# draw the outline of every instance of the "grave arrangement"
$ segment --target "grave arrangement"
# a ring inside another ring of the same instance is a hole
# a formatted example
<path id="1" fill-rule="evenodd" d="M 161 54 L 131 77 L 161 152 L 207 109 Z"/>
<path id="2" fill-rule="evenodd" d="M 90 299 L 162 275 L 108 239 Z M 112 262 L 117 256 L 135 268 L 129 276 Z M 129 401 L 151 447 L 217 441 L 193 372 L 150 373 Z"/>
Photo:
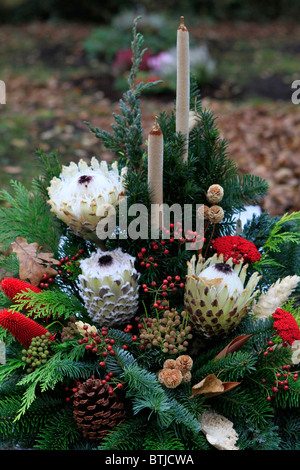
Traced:
<path id="1" fill-rule="evenodd" d="M 120 114 L 114 114 L 111 134 L 87 123 L 89 129 L 115 157 L 112 164 L 93 156 L 89 162 L 81 160 L 67 166 L 61 165 L 58 153 L 36 152 L 41 171 L 29 190 L 15 180 L 11 184 L 11 191 L 1 190 L 0 227 L 1 252 L 0 329 L 0 432 L 2 447 L 47 450 L 99 449 L 104 450 L 299 450 L 299 404 L 300 318 L 299 301 L 300 261 L 299 212 L 273 217 L 264 212 L 241 224 L 240 215 L 250 206 L 259 204 L 268 191 L 268 183 L 255 175 L 241 175 L 227 153 L 227 143 L 220 136 L 213 113 L 202 107 L 200 92 L 189 68 L 189 32 L 182 18 L 177 33 L 177 78 L 176 101 L 171 115 L 159 109 L 145 143 L 141 123 L 140 96 L 157 83 L 144 83 L 135 80 L 144 54 L 143 36 L 137 31 L 138 19 L 133 22 L 132 66 L 127 89 L 120 101 Z"/>

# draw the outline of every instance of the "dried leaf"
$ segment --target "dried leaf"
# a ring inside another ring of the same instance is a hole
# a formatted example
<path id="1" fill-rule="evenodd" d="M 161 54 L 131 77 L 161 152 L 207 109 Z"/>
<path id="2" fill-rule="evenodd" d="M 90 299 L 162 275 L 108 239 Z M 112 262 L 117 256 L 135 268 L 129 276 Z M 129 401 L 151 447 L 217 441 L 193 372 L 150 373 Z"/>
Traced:
<path id="1" fill-rule="evenodd" d="M 241 335 L 236 338 L 229 343 L 215 358 L 215 360 L 219 359 L 224 356 L 226 356 L 229 354 L 240 350 L 245 343 L 249 340 L 252 335 L 248 335 Z"/>
<path id="2" fill-rule="evenodd" d="M 219 395 L 228 391 L 240 384 L 240 382 L 223 382 L 219 379 L 213 374 L 210 374 L 200 382 L 192 387 L 192 395 L 190 398 L 196 395 L 204 395 L 207 397 L 213 397 Z"/>
<path id="3" fill-rule="evenodd" d="M 45 274 L 49 277 L 54 277 L 57 275 L 57 271 L 51 266 L 56 265 L 60 262 L 53 258 L 53 253 L 43 253 L 39 251 L 39 245 L 36 243 L 28 243 L 26 239 L 22 237 L 17 237 L 15 241 L 10 246 L 10 253 L 15 252 L 19 260 L 20 269 L 19 272 L 19 276 L 21 280 L 29 280 L 32 285 L 38 286 L 40 283 L 44 274 Z"/>

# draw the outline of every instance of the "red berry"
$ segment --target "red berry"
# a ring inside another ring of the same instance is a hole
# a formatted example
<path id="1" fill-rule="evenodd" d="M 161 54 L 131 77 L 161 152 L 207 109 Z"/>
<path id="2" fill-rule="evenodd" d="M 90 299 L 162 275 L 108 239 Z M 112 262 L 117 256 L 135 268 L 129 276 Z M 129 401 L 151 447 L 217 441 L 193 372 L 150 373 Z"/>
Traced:
<path id="1" fill-rule="evenodd" d="M 101 361 L 100 363 L 99 361 L 99 365 L 102 367 L 105 367 L 105 362 Z"/>
<path id="2" fill-rule="evenodd" d="M 122 389 L 123 388 L 123 384 L 119 383 L 118 383 L 117 387 L 119 388 L 117 389 Z"/>

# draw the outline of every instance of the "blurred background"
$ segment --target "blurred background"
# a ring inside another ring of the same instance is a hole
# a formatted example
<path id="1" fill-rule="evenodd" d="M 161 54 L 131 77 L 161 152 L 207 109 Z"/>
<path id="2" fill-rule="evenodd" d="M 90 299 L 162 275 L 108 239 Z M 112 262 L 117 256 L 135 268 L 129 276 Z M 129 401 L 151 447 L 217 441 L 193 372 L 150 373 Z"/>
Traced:
<path id="1" fill-rule="evenodd" d="M 263 177 L 270 183 L 270 191 L 262 207 L 273 215 L 300 209 L 299 184 L 300 178 L 300 105 L 292 103 L 292 82 L 300 79 L 300 2 L 291 0 L 192 0 L 188 2 L 167 0 L 145 0 L 140 2 L 111 0 L 104 2 L 100 0 L 0 0 L 0 79 L 6 83 L 6 104 L 0 105 L 0 187 L 7 188 L 11 179 L 16 179 L 27 185 L 38 173 L 35 156 L 36 148 L 48 152 L 57 150 L 65 163 L 95 156 L 108 159 L 99 140 L 92 135 L 84 121 L 89 121 L 95 127 L 109 130 L 113 119 L 112 112 L 119 112 L 119 100 L 126 87 L 131 57 L 130 46 L 134 19 L 141 14 L 138 30 L 144 35 L 146 51 L 141 67 L 139 78 L 144 81 L 162 79 L 163 84 L 151 89 L 151 93 L 142 98 L 141 106 L 145 138 L 153 123 L 153 116 L 161 111 L 173 109 L 175 100 L 176 66 L 176 33 L 181 14 L 190 32 L 191 54 L 191 69 L 200 87 L 204 106 L 214 111 L 221 134 L 228 142 L 228 152 L 242 173 L 252 173 Z"/>

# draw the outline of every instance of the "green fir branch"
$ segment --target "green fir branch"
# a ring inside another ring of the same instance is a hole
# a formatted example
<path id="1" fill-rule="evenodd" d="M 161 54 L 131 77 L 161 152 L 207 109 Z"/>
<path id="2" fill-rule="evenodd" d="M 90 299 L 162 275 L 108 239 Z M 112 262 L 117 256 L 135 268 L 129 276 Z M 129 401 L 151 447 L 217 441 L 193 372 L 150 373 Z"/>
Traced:
<path id="1" fill-rule="evenodd" d="M 50 207 L 42 197 L 35 191 L 28 191 L 20 182 L 12 181 L 11 183 L 13 194 L 5 190 L 0 191 L 0 201 L 4 201 L 8 203 L 8 207 L 0 207 L 0 237 L 3 248 L 7 249 L 14 240 L 18 237 L 24 237 L 28 243 L 36 242 L 46 250 L 56 254 L 58 248 L 60 236 L 57 225 L 57 219 L 50 211 Z"/>
<path id="2" fill-rule="evenodd" d="M 75 362 L 61 357 L 61 353 L 57 353 L 49 359 L 44 365 L 38 367 L 36 370 L 25 376 L 19 381 L 17 385 L 26 387 L 26 390 L 22 398 L 22 404 L 16 417 L 18 421 L 22 415 L 29 409 L 36 399 L 38 387 L 43 393 L 49 390 L 53 390 L 58 383 L 62 382 L 66 379 L 76 379 L 79 377 L 88 377 L 95 373 L 97 368 L 97 364 L 92 364 L 84 362 Z"/>
<path id="3" fill-rule="evenodd" d="M 142 416 L 135 416 L 129 418 L 123 423 L 119 425 L 115 428 L 113 432 L 108 433 L 101 441 L 100 445 L 98 447 L 99 450 L 141 450 L 143 443 L 144 433 L 147 427 L 147 424 Z"/>
<path id="4" fill-rule="evenodd" d="M 148 427 L 145 436 L 143 446 L 144 450 L 159 451 L 185 450 L 184 444 L 172 429 L 158 429 L 156 425 L 152 424 L 152 425 Z"/>
<path id="5" fill-rule="evenodd" d="M 49 417 L 47 421 L 37 434 L 36 442 L 33 448 L 39 450 L 53 450 L 60 451 L 71 450 L 76 442 L 81 439 L 81 435 L 73 417 L 73 410 L 70 406 L 69 407 L 61 408 Z"/>

